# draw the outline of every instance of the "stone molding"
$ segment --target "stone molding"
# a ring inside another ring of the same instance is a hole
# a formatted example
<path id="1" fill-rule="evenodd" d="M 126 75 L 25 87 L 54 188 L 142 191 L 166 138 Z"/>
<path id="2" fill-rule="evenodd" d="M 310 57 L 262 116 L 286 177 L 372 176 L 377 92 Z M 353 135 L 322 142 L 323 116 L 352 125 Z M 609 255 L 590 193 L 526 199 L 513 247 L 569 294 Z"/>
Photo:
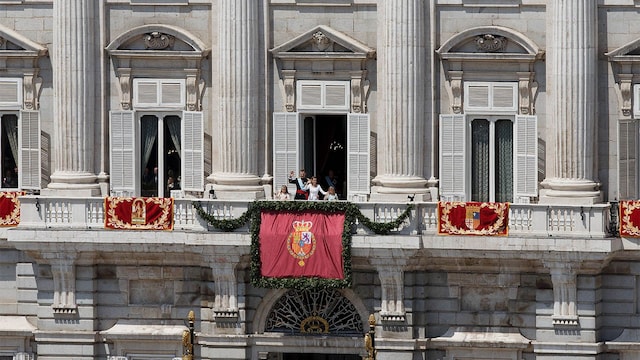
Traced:
<path id="1" fill-rule="evenodd" d="M 137 78 L 165 78 L 169 73 L 181 79 L 185 79 L 186 85 L 186 111 L 201 111 L 205 87 L 205 80 L 201 78 L 201 65 L 203 60 L 209 56 L 211 49 L 193 34 L 179 27 L 161 24 L 148 24 L 131 29 L 119 35 L 105 48 L 113 62 L 115 74 L 118 79 L 121 110 L 132 110 L 132 79 Z M 162 62 L 168 64 L 163 67 L 147 67 L 148 62 Z"/>
<path id="2" fill-rule="evenodd" d="M 511 81 L 518 82 L 518 108 L 519 114 L 535 114 L 535 101 L 538 91 L 538 84 L 535 80 L 534 63 L 545 58 L 545 52 L 523 34 L 509 28 L 498 26 L 484 26 L 466 30 L 453 36 L 442 45 L 436 52 L 441 57 L 446 77 L 445 88 L 449 96 L 451 112 L 456 114 L 463 113 L 463 84 L 465 80 L 498 81 Z M 480 66 L 487 67 L 485 71 L 469 70 Z M 497 67 L 491 68 L 482 64 L 488 62 Z M 481 47 L 478 40 L 483 40 Z"/>
<path id="3" fill-rule="evenodd" d="M 311 29 L 292 39 L 270 50 L 277 62 L 283 94 L 283 103 L 285 112 L 296 112 L 296 81 L 300 79 L 307 80 L 339 80 L 350 81 L 351 97 L 350 111 L 354 113 L 366 113 L 370 86 L 367 68 L 367 61 L 374 58 L 376 51 L 345 34 L 323 25 Z M 336 70 L 343 68 L 352 70 Z"/>

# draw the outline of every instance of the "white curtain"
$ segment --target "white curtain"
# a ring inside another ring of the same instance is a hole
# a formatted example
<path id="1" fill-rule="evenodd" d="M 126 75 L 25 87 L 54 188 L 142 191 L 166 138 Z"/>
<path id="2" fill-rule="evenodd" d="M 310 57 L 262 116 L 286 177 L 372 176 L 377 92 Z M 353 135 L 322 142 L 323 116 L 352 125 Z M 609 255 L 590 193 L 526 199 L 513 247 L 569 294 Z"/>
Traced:
<path id="1" fill-rule="evenodd" d="M 166 118 L 167 127 L 168 127 L 171 139 L 174 146 L 177 151 L 179 157 L 181 158 L 181 148 L 180 143 L 181 131 L 181 127 L 180 118 L 176 116 L 171 116 Z"/>
<path id="2" fill-rule="evenodd" d="M 143 139 L 143 163 L 142 169 L 147 168 L 148 163 L 151 156 L 154 144 L 156 142 L 158 133 L 158 124 L 156 116 L 146 117 L 146 116 L 142 118 L 141 130 Z"/>
<path id="3" fill-rule="evenodd" d="M 16 116 L 7 116 L 3 118 L 3 129 L 7 136 L 11 150 L 12 155 L 15 163 L 17 163 L 18 159 L 18 120 Z"/>

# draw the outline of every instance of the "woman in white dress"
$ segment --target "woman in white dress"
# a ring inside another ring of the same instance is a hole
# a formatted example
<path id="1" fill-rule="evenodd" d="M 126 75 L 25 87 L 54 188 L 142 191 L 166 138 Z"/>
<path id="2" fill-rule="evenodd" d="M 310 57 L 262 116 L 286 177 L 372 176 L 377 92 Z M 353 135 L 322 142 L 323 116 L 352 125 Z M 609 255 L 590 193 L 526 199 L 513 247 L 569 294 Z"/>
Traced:
<path id="1" fill-rule="evenodd" d="M 316 176 L 313 176 L 310 181 L 306 185 L 303 190 L 309 191 L 309 195 L 308 200 L 319 200 L 321 199 L 319 195 L 320 194 L 325 195 L 327 194 L 318 183 L 318 180 Z"/>

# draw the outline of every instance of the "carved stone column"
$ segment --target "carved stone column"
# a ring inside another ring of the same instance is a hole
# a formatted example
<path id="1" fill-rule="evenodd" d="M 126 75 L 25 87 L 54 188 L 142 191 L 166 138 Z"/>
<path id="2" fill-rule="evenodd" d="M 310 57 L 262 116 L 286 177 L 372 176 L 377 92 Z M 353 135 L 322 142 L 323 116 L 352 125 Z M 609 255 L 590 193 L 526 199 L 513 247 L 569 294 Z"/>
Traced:
<path id="1" fill-rule="evenodd" d="M 427 73 L 425 42 L 427 34 L 425 27 L 428 21 L 425 16 L 425 1 L 418 0 L 379 1 L 378 7 L 379 17 L 378 32 L 379 46 L 378 50 L 379 82 L 378 92 L 381 108 L 379 122 L 385 126 L 378 129 L 384 136 L 384 147 L 380 153 L 384 155 L 379 174 L 374 180 L 372 195 L 373 200 L 393 199 L 406 200 L 408 195 L 418 194 L 421 199 L 428 191 L 424 174 L 424 159 L 429 158 L 429 154 L 424 153 L 426 101 L 425 97 Z"/>
<path id="2" fill-rule="evenodd" d="M 52 53 L 54 108 L 54 169 L 48 191 L 72 195 L 87 196 L 97 195 L 99 191 L 94 166 L 95 145 L 94 126 L 97 118 L 96 113 L 98 106 L 95 94 L 96 81 L 98 77 L 96 73 L 98 61 L 95 44 L 98 44 L 95 34 L 98 16 L 97 2 L 81 0 L 55 0 L 53 4 L 53 36 Z"/>
<path id="3" fill-rule="evenodd" d="M 549 49 L 547 87 L 550 110 L 547 122 L 550 126 L 547 151 L 549 158 L 547 172 L 547 179 L 543 180 L 540 203 L 571 203 L 590 204 L 600 201 L 599 185 L 595 180 L 597 176 L 596 157 L 597 143 L 596 139 L 597 89 L 597 0 L 553 0 L 549 2 L 551 16 L 549 34 Z"/>
<path id="4" fill-rule="evenodd" d="M 260 83 L 259 78 L 260 61 L 259 12 L 258 1 L 250 0 L 220 0 L 219 5 L 219 26 L 217 35 L 219 39 L 219 98 L 213 101 L 219 104 L 218 125 L 214 134 L 214 142 L 219 146 L 220 162 L 219 168 L 208 180 L 212 182 L 218 198 L 239 199 L 253 199 L 265 197 L 258 173 L 258 164 L 259 100 Z"/>

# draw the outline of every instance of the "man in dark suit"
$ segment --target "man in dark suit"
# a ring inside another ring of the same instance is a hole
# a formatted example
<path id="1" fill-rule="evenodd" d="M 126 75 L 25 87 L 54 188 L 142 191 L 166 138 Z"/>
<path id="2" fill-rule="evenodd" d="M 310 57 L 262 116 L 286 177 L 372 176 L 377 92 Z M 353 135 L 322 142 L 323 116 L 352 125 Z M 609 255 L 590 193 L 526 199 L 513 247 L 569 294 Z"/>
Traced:
<path id="1" fill-rule="evenodd" d="M 309 179 L 306 176 L 306 172 L 303 168 L 299 172 L 299 177 L 294 178 L 294 171 L 291 171 L 289 175 L 289 183 L 294 183 L 296 186 L 296 192 L 294 198 L 296 200 L 306 200 L 308 197 L 308 190 L 304 189 Z"/>

